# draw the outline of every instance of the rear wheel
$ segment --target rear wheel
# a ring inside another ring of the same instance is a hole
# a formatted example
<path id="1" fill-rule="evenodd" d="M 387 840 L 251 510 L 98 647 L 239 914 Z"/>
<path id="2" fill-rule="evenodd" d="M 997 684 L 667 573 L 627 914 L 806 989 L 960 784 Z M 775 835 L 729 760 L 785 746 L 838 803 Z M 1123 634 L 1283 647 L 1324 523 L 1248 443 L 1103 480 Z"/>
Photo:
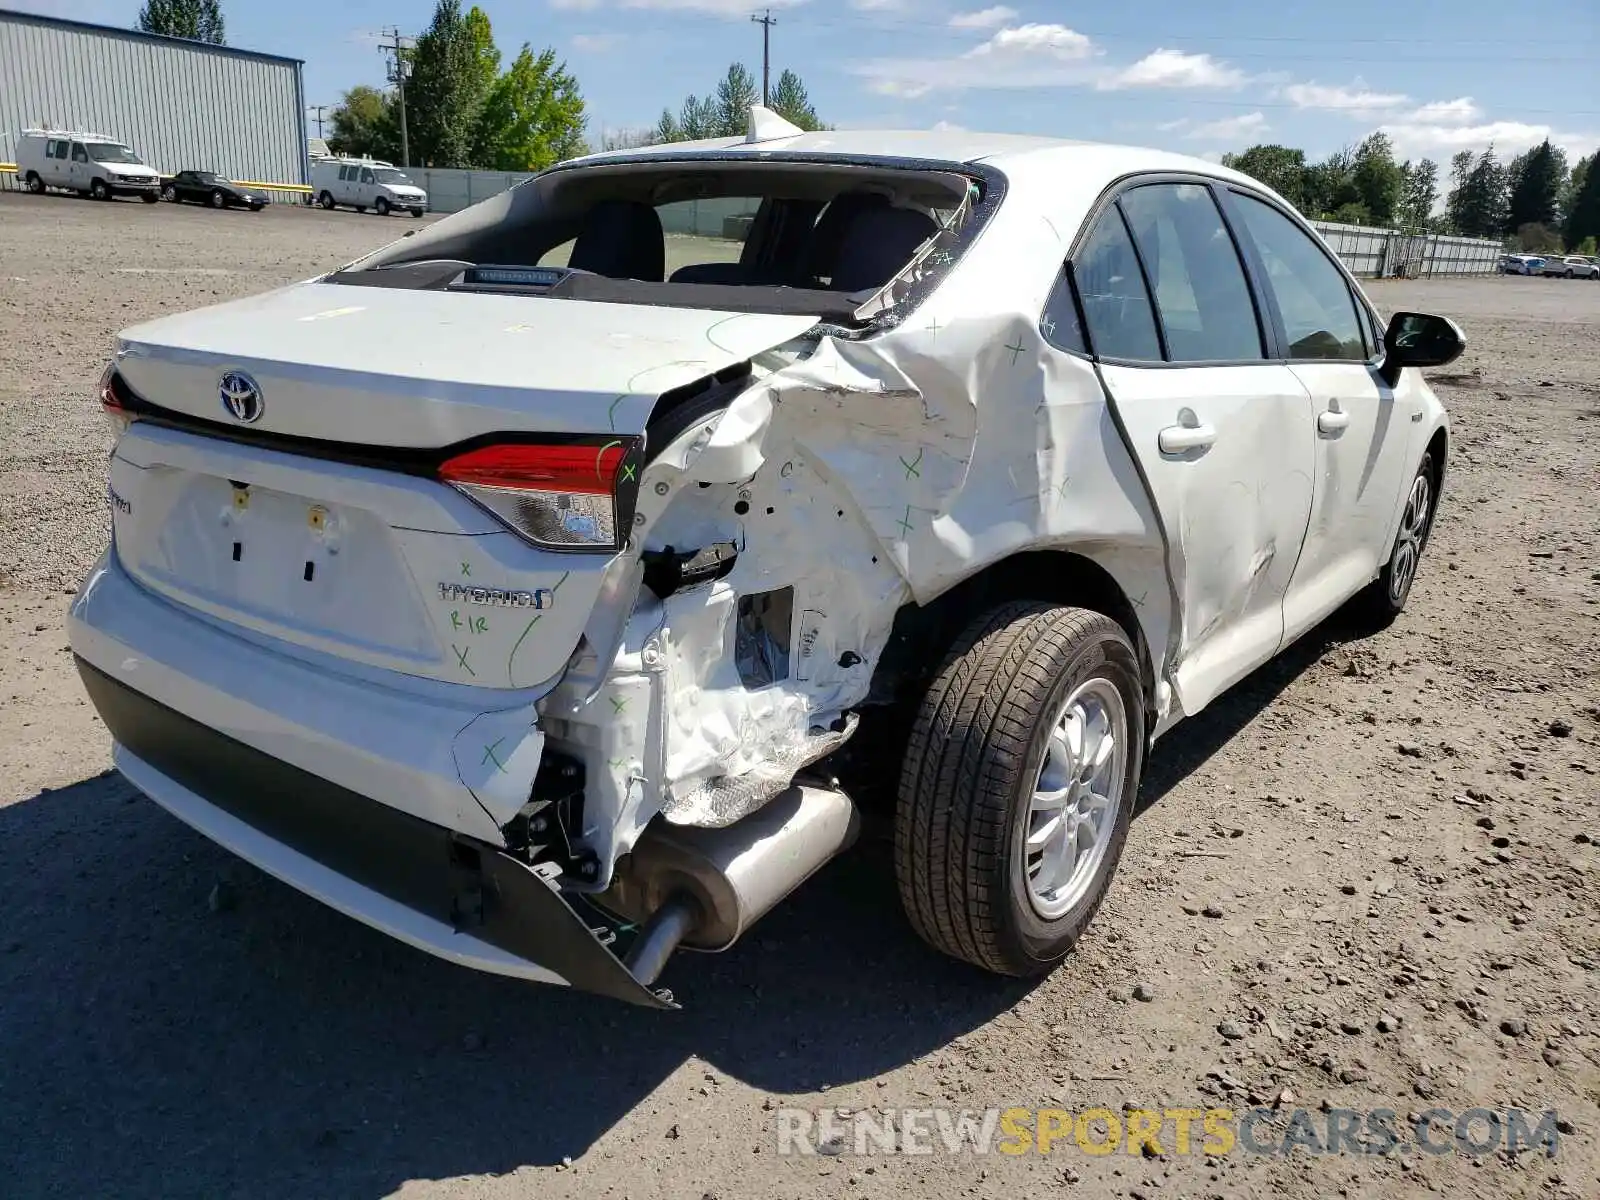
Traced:
<path id="1" fill-rule="evenodd" d="M 390 213 L 390 204 L 386 198 L 380 197 L 376 200 L 374 207 L 376 214 L 383 217 L 387 217 Z"/>
<path id="2" fill-rule="evenodd" d="M 102 179 L 96 179 L 91 182 L 90 194 L 93 199 L 103 201 L 111 199 L 111 194 L 108 186 Z"/>
<path id="3" fill-rule="evenodd" d="M 1144 758 L 1145 708 L 1137 655 L 1123 628 L 1101 613 L 1030 601 L 999 606 L 972 623 L 954 645 L 923 700 L 912 730 L 900 779 L 895 832 L 896 873 L 903 906 L 917 934 L 938 950 L 995 973 L 1017 976 L 1042 975 L 1064 958 L 1092 919 L 1114 875 L 1128 831 Z"/>
<path id="4" fill-rule="evenodd" d="M 37 195 L 42 194 L 46 191 L 46 187 L 41 177 L 36 172 L 29 172 L 25 180 L 26 186 L 28 191 Z"/>
<path id="5" fill-rule="evenodd" d="M 323 191 L 318 198 L 318 202 L 323 209 L 330 211 L 335 208 L 335 203 L 334 199 L 328 191 Z"/>

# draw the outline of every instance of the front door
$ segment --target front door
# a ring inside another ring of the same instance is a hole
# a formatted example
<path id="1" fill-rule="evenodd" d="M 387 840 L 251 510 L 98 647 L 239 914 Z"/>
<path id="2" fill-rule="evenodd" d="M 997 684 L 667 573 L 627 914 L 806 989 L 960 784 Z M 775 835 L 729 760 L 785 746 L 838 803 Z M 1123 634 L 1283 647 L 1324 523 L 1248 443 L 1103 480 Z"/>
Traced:
<path id="1" fill-rule="evenodd" d="M 91 165 L 85 148 L 81 143 L 73 141 L 70 148 L 70 159 L 68 165 L 68 186 L 78 190 L 85 191 L 89 189 L 91 182 Z"/>
<path id="2" fill-rule="evenodd" d="M 1238 254 L 1210 186 L 1198 182 L 1132 186 L 1104 211 L 1072 265 L 1091 344 L 1117 415 L 1150 487 L 1164 526 L 1169 567 L 1181 608 L 1181 636 L 1172 680 L 1184 712 L 1192 713 L 1277 651 L 1283 635 L 1283 599 L 1302 543 L 1311 507 L 1314 452 L 1309 397 L 1289 367 L 1267 359 L 1267 345 Z"/>
<path id="3" fill-rule="evenodd" d="M 1285 599 L 1285 639 L 1299 637 L 1377 575 L 1385 559 L 1402 489 L 1410 480 L 1423 414 L 1420 398 L 1409 392 L 1400 397 L 1378 375 L 1379 348 L 1372 318 L 1331 256 L 1289 216 L 1263 199 L 1235 192 L 1227 197 L 1242 235 L 1256 255 L 1290 367 L 1310 395 L 1313 413 L 1316 489 L 1307 535 Z"/>

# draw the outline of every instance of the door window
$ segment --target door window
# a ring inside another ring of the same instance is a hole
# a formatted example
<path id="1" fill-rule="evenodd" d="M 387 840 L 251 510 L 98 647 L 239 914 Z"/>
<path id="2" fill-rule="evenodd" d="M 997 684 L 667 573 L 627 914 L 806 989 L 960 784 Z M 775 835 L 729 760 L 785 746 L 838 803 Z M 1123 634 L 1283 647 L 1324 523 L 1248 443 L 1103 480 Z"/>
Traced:
<path id="1" fill-rule="evenodd" d="M 363 184 L 372 184 L 374 181 L 374 176 L 372 170 L 363 167 L 360 172 L 360 182 Z"/>
<path id="2" fill-rule="evenodd" d="M 1074 261 L 1074 273 L 1093 349 L 1098 356 L 1134 360 L 1161 361 L 1162 352 L 1150 300 L 1127 229 L 1119 210 L 1114 206 L 1105 212 Z"/>
<path id="3" fill-rule="evenodd" d="M 1133 188 L 1119 199 L 1152 288 L 1169 359 L 1176 362 L 1262 360 L 1265 354 L 1255 309 L 1236 248 L 1208 187 L 1196 184 L 1159 184 Z"/>
<path id="4" fill-rule="evenodd" d="M 1262 260 L 1285 331 L 1289 358 L 1304 359 L 1365 361 L 1367 352 L 1353 295 L 1342 273 L 1305 231 L 1268 203 L 1236 192 L 1233 198 L 1246 232 Z"/>
<path id="5" fill-rule="evenodd" d="M 86 163 L 89 161 L 88 156 L 83 146 L 78 143 L 71 144 L 71 161 L 76 162 Z"/>

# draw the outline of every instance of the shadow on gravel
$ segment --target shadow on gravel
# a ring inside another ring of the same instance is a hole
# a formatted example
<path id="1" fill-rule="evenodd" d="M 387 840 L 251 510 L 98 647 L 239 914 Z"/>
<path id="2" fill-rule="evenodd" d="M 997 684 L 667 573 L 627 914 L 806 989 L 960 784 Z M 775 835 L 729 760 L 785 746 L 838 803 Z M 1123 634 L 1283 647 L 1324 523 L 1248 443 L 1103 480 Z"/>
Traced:
<path id="1" fill-rule="evenodd" d="M 0 957 L 0 1190 L 9 1196 L 84 1195 L 381 1197 L 409 1180 L 501 1173 L 579 1156 L 693 1056 L 748 1085 L 782 1094 L 869 1077 L 903 1065 L 1011 1008 L 1028 989 L 943 960 L 916 940 L 899 914 L 892 869 L 881 846 L 869 845 L 833 864 L 762 922 L 753 939 L 722 955 L 679 955 L 665 977 L 685 1009 L 659 1014 L 596 998 L 479 975 L 436 961 L 333 913 L 216 848 L 108 774 L 0 809 L 0 877 L 7 885 Z M 699 1070 L 660 1098 L 659 1128 L 696 1126 Z M 236 905 L 214 913 L 207 898 L 219 877 L 235 880 Z M 766 1139 L 762 1125 L 737 1135 Z"/>
<path id="2" fill-rule="evenodd" d="M 886 846 L 868 839 L 763 920 L 754 937 L 723 955 L 679 955 L 665 979 L 686 1007 L 668 1015 L 472 973 L 436 961 L 327 910 L 205 842 L 110 773 L 0 809 L 0 879 L 7 884 L 0 958 L 0 1175 L 7 1195 L 386 1196 L 408 1180 L 502 1173 L 579 1156 L 693 1056 L 753 1087 L 782 1094 L 876 1076 L 942 1046 L 1016 1004 L 1029 985 L 996 980 L 940 958 L 917 941 L 900 915 Z M 1140 808 L 1154 804 L 1260 712 L 1299 673 L 1351 632 L 1329 622 L 1165 739 L 1151 760 Z M 695 1126 L 698 1073 L 660 1098 L 656 1126 Z M 236 903 L 213 912 L 212 886 L 231 878 Z"/>

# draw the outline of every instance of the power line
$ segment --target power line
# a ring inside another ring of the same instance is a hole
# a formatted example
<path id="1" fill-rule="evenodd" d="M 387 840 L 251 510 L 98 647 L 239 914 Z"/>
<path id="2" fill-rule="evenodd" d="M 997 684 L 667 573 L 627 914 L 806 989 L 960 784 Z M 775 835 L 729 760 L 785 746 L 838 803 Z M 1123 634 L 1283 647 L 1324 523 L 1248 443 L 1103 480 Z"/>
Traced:
<path id="1" fill-rule="evenodd" d="M 763 16 L 752 15 L 750 20 L 763 26 L 763 35 L 762 105 L 765 107 L 770 105 L 770 39 L 771 27 L 777 23 L 777 18 L 773 17 L 769 7 Z"/>

